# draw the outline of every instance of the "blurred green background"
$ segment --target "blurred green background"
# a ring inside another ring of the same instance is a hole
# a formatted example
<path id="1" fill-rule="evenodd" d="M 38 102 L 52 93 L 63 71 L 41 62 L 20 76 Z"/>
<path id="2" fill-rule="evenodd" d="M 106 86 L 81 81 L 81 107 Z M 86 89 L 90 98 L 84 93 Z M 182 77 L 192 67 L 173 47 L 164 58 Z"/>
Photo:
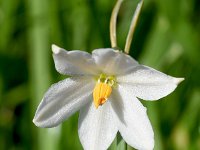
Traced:
<path id="1" fill-rule="evenodd" d="M 77 122 L 78 113 L 56 128 L 50 129 L 45 129 L 37 128 L 32 122 L 35 111 L 44 93 L 50 85 L 60 80 L 66 78 L 55 71 L 51 52 L 51 44 L 53 43 L 68 50 L 78 49 L 90 52 L 95 48 L 110 47 L 109 30 L 110 15 L 113 7 L 116 1 L 114 0 L 0 0 L 0 150 L 77 150 L 82 149 L 78 137 L 77 130 L 78 120 Z M 150 66 L 170 75 L 177 77 L 185 77 L 185 81 L 179 85 L 175 92 L 159 101 L 152 102 L 142 101 L 144 105 L 148 107 L 148 113 L 155 132 L 155 150 L 200 150 L 200 0 L 145 0 L 144 6 L 135 32 L 130 54 L 141 63 Z M 124 48 L 125 40 L 134 10 L 138 1 L 136 0 L 125 0 L 120 11 L 118 19 L 118 37 L 119 47 Z"/>

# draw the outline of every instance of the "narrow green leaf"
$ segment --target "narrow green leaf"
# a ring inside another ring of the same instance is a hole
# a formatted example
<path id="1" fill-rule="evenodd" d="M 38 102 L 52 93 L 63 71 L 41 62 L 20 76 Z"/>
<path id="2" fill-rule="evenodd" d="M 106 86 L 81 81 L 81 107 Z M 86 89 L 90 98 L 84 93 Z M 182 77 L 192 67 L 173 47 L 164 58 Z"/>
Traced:
<path id="1" fill-rule="evenodd" d="M 117 135 L 117 149 L 115 150 L 126 150 L 127 145 L 119 133 Z"/>
<path id="2" fill-rule="evenodd" d="M 117 137 L 116 137 L 109 148 L 109 150 L 116 150 L 117 148 Z"/>
<path id="3" fill-rule="evenodd" d="M 42 0 L 44 1 L 37 0 L 33 0 L 35 1 L 29 0 L 31 1 L 27 1 L 27 4 L 29 12 L 29 21 L 31 25 L 29 29 L 29 46 L 30 52 L 29 50 L 30 62 L 31 87 L 32 91 L 31 90 L 32 97 L 31 101 L 32 111 L 32 117 L 34 117 L 35 110 L 42 99 L 43 96 L 46 90 L 47 90 L 51 83 L 50 66 L 50 59 L 52 60 L 50 43 L 49 42 L 49 31 L 48 8 L 48 0 Z M 45 129 L 34 127 L 33 130 L 38 133 L 38 139 L 37 137 L 38 146 L 32 145 L 36 147 L 32 149 L 45 150 L 54 150 L 58 148 L 58 137 L 60 133 L 60 131 L 59 127 L 50 129 Z"/>

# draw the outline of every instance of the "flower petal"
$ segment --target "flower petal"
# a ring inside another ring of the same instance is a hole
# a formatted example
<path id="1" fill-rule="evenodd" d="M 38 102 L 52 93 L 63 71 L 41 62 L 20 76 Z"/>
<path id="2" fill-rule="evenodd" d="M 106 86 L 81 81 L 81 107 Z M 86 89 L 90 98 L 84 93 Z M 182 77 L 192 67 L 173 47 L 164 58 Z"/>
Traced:
<path id="1" fill-rule="evenodd" d="M 118 89 L 114 89 L 111 102 L 113 108 L 116 113 L 115 114 L 118 119 L 118 128 L 121 135 L 126 142 L 133 147 L 140 150 L 152 150 L 154 146 L 154 135 L 150 122 L 146 113 L 146 109 L 137 98 L 132 96 L 129 88 L 125 88 L 120 85 L 119 84 Z"/>
<path id="2" fill-rule="evenodd" d="M 92 102 L 92 90 L 94 86 L 94 84 L 91 79 L 92 78 L 87 78 L 81 77 L 83 78 L 68 78 L 53 85 L 52 85 L 46 93 L 43 99 L 37 109 L 35 116 L 33 120 L 36 126 L 43 127 L 52 127 L 56 126 L 60 123 L 65 120 L 75 112 L 91 100 Z"/>
<path id="3" fill-rule="evenodd" d="M 125 54 L 117 50 L 116 50 L 109 48 L 105 48 L 103 49 L 97 49 L 92 52 L 92 56 L 94 59 L 96 63 L 101 69 L 101 71 L 107 74 L 115 75 L 124 74 L 125 74 L 131 70 L 138 65 L 138 62 L 136 61 L 128 55 Z"/>
<path id="4" fill-rule="evenodd" d="M 84 149 L 85 150 L 106 150 L 110 145 L 114 139 L 116 135 L 118 130 L 116 124 L 113 123 L 113 119 L 111 107 L 109 102 L 107 102 L 103 105 L 96 109 L 93 103 L 91 102 L 90 104 L 81 109 L 79 119 L 79 128 L 78 133 L 79 131 L 79 137 Z"/>
<path id="5" fill-rule="evenodd" d="M 55 45 L 52 45 L 53 55 L 54 60 L 56 69 L 59 73 L 63 74 L 72 75 L 96 75 L 98 72 L 97 68 L 91 54 L 90 54 L 86 52 L 77 50 L 71 51 L 67 51 Z"/>
<path id="6" fill-rule="evenodd" d="M 132 93 L 133 94 L 138 97 L 142 99 L 149 100 L 157 100 L 161 98 L 166 96 L 172 92 L 183 79 L 184 78 L 175 78 L 165 74 L 147 66 L 139 65 L 133 69 L 131 73 L 123 76 L 119 76 L 117 79 L 118 82 L 122 85 L 130 88 Z"/>

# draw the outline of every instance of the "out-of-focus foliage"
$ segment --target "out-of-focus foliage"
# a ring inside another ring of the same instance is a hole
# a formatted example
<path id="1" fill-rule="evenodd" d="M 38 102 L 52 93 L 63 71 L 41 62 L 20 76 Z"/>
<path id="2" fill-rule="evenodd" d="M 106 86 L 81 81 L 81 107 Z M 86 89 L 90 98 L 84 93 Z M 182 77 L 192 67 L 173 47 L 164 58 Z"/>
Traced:
<path id="1" fill-rule="evenodd" d="M 77 150 L 82 149 L 78 138 L 77 129 L 77 123 L 78 114 L 76 114 L 57 128 L 49 129 L 39 129 L 31 122 L 35 111 L 44 93 L 50 85 L 64 78 L 55 71 L 51 54 L 51 44 L 54 43 L 69 50 L 78 49 L 85 50 L 89 52 L 96 48 L 110 47 L 109 32 L 109 24 L 110 16 L 115 0 L 0 0 L 0 150 Z M 170 75 L 178 77 L 185 77 L 185 81 L 169 96 L 159 101 L 153 102 L 144 102 L 144 105 L 148 107 L 148 113 L 155 132 L 155 150 L 196 150 L 200 149 L 200 43 L 200 0 L 146 0 L 135 32 L 131 50 L 131 55 L 141 63 L 150 66 Z M 118 19 L 118 37 L 119 47 L 123 49 L 125 41 L 132 15 L 136 6 L 137 0 L 124 0 Z"/>

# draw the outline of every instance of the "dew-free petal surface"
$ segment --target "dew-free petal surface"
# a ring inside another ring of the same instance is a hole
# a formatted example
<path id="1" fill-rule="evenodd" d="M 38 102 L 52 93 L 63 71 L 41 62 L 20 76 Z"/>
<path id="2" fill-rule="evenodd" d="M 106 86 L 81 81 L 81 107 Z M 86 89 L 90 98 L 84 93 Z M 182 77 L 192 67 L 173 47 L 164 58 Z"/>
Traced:
<path id="1" fill-rule="evenodd" d="M 169 94 L 174 91 L 178 84 L 179 83 L 184 79 L 182 78 L 175 78 L 171 76 L 165 74 L 147 66 L 140 65 L 136 67 L 128 74 L 123 76 L 118 76 L 117 79 L 118 83 L 123 86 L 129 88 L 130 88 L 130 93 L 131 93 L 135 96 L 145 100 L 157 100 L 168 95 Z"/>
<path id="2" fill-rule="evenodd" d="M 87 101 L 92 101 L 92 92 L 94 85 L 93 81 L 89 78 L 80 77 L 78 78 L 68 78 L 57 83 L 52 85 L 46 93 L 45 93 L 44 97 L 38 107 L 35 116 L 33 120 L 36 126 L 43 127 L 52 127 L 56 126 L 66 119 L 78 110 L 87 103 L 89 102 Z"/>
<path id="3" fill-rule="evenodd" d="M 56 69 L 59 73 L 66 75 L 94 75 L 98 74 L 98 69 L 94 61 L 94 60 L 90 54 L 86 52 L 78 50 L 68 51 L 58 47 L 59 46 L 53 45 L 52 46 L 53 56 Z"/>
<path id="4" fill-rule="evenodd" d="M 114 123 L 114 119 L 111 107 L 109 102 L 107 102 L 103 105 L 98 107 L 98 109 L 96 109 L 93 102 L 91 102 L 83 108 L 81 110 L 79 116 L 79 129 L 78 131 L 80 140 L 83 146 L 84 150 L 106 150 L 110 145 L 114 139 L 116 135 L 118 130 L 116 124 Z"/>
<path id="5" fill-rule="evenodd" d="M 131 70 L 136 66 L 138 65 L 137 61 L 133 59 L 133 58 L 128 55 L 125 54 L 120 51 L 109 48 L 100 49 L 97 49 L 92 52 L 92 57 L 93 57 L 95 61 L 98 66 L 102 71 L 103 72 L 107 74 L 114 75 L 125 74 Z"/>
<path id="6" fill-rule="evenodd" d="M 139 150 L 152 150 L 154 146 L 154 134 L 149 120 L 146 111 L 146 109 L 138 99 L 132 95 L 129 88 L 125 88 L 120 85 L 119 84 L 118 88 L 113 91 L 114 95 L 113 98 L 112 103 L 116 103 L 112 105 L 115 112 L 119 112 L 113 114 L 117 116 L 114 118 L 118 118 L 117 125 L 118 123 L 118 128 L 121 135 L 128 145 L 129 145 Z M 117 103 L 118 105 L 115 104 Z"/>

